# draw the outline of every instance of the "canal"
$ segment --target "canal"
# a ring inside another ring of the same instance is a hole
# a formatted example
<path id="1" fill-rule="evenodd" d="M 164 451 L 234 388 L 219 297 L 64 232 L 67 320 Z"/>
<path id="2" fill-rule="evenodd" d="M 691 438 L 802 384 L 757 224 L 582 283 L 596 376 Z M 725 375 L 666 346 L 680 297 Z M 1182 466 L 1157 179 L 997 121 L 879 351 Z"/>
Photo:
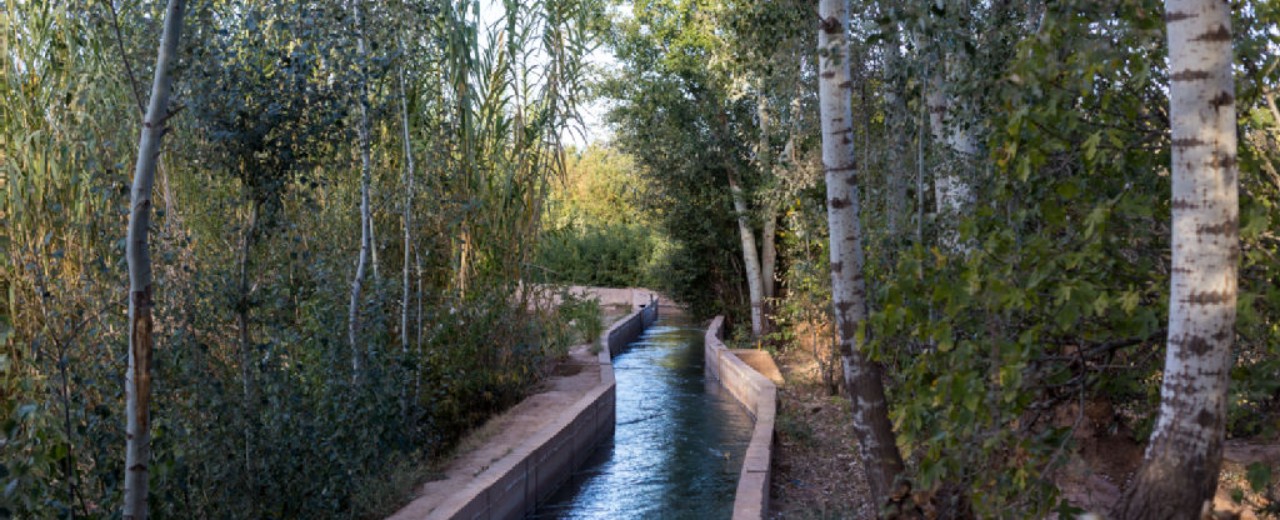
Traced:
<path id="1" fill-rule="evenodd" d="M 541 506 L 533 519 L 621 519 L 676 518 L 705 519 L 730 518 L 739 473 L 754 423 L 747 413 L 704 369 L 702 329 L 681 314 L 663 309 L 662 317 L 613 360 L 617 386 L 617 423 L 613 442 L 602 445 L 573 477 Z"/>

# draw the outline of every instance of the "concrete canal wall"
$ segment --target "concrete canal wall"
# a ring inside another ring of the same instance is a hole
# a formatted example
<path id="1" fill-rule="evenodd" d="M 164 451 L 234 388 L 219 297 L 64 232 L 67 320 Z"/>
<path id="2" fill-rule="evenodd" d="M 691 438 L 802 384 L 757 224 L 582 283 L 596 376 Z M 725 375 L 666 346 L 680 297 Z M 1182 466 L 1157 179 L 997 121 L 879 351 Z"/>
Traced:
<path id="1" fill-rule="evenodd" d="M 601 337 L 602 348 L 597 356 L 601 381 L 570 407 L 559 412 L 557 418 L 512 450 L 512 456 L 504 458 L 497 466 L 488 468 L 460 493 L 448 499 L 428 514 L 427 519 L 455 519 L 480 520 L 518 519 L 532 513 L 538 503 L 552 494 L 584 463 L 595 447 L 613 436 L 616 419 L 616 386 L 611 357 L 621 351 L 658 318 L 658 301 L 654 299 L 638 305 L 639 309 L 613 324 Z"/>
<path id="2" fill-rule="evenodd" d="M 717 316 L 707 328 L 704 343 L 705 361 L 707 369 L 754 418 L 755 424 L 740 473 L 732 517 L 735 520 L 755 520 L 765 518 L 768 513 L 772 447 L 777 408 L 777 387 L 775 382 L 748 364 L 731 350 L 727 349 L 722 340 L 724 321 L 723 316 Z M 781 380 L 773 363 L 767 354 L 757 362 L 765 372 L 771 371 L 774 379 Z"/>

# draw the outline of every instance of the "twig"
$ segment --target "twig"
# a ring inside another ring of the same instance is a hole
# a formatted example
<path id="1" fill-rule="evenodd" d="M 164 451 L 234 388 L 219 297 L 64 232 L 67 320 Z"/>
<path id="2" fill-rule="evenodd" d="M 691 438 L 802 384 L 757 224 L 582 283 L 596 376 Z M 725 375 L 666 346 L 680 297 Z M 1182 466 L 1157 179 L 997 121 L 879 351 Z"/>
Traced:
<path id="1" fill-rule="evenodd" d="M 140 114 L 145 114 L 145 110 L 141 95 L 137 88 L 137 83 L 125 50 L 121 31 L 117 11 L 114 5 L 114 0 L 104 0 L 111 14 L 111 18 L 121 59 L 129 82 L 130 90 L 133 95 Z"/>

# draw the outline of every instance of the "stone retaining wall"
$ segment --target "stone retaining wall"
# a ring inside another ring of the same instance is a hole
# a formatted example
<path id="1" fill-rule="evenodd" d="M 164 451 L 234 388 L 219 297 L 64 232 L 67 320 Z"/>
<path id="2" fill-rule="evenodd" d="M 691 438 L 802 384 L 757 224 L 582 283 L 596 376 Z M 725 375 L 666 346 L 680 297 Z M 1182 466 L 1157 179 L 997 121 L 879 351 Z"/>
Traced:
<path id="1" fill-rule="evenodd" d="M 743 405 L 755 420 L 755 424 L 742 467 L 735 497 L 733 520 L 753 520 L 766 518 L 769 506 L 769 491 L 771 475 L 771 456 L 777 405 L 777 388 L 774 382 L 755 370 L 725 347 L 722 340 L 724 318 L 718 315 L 708 327 L 705 335 L 704 348 L 705 362 L 708 370 L 735 399 Z"/>

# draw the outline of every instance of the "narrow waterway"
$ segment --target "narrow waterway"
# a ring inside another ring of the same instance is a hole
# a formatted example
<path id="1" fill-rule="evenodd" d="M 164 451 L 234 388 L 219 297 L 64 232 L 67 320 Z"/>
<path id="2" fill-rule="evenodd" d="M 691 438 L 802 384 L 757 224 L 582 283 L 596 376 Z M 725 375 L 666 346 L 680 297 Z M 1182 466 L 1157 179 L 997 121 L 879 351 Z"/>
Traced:
<path id="1" fill-rule="evenodd" d="M 663 317 L 613 360 L 617 384 L 617 425 L 613 442 L 600 447 L 579 472 L 538 510 L 535 519 L 640 519 L 663 518 L 715 519 L 730 518 L 739 473 L 753 425 L 747 413 L 716 381 L 705 374 L 703 355 L 703 330 L 681 315 L 672 316 L 663 308 Z"/>

